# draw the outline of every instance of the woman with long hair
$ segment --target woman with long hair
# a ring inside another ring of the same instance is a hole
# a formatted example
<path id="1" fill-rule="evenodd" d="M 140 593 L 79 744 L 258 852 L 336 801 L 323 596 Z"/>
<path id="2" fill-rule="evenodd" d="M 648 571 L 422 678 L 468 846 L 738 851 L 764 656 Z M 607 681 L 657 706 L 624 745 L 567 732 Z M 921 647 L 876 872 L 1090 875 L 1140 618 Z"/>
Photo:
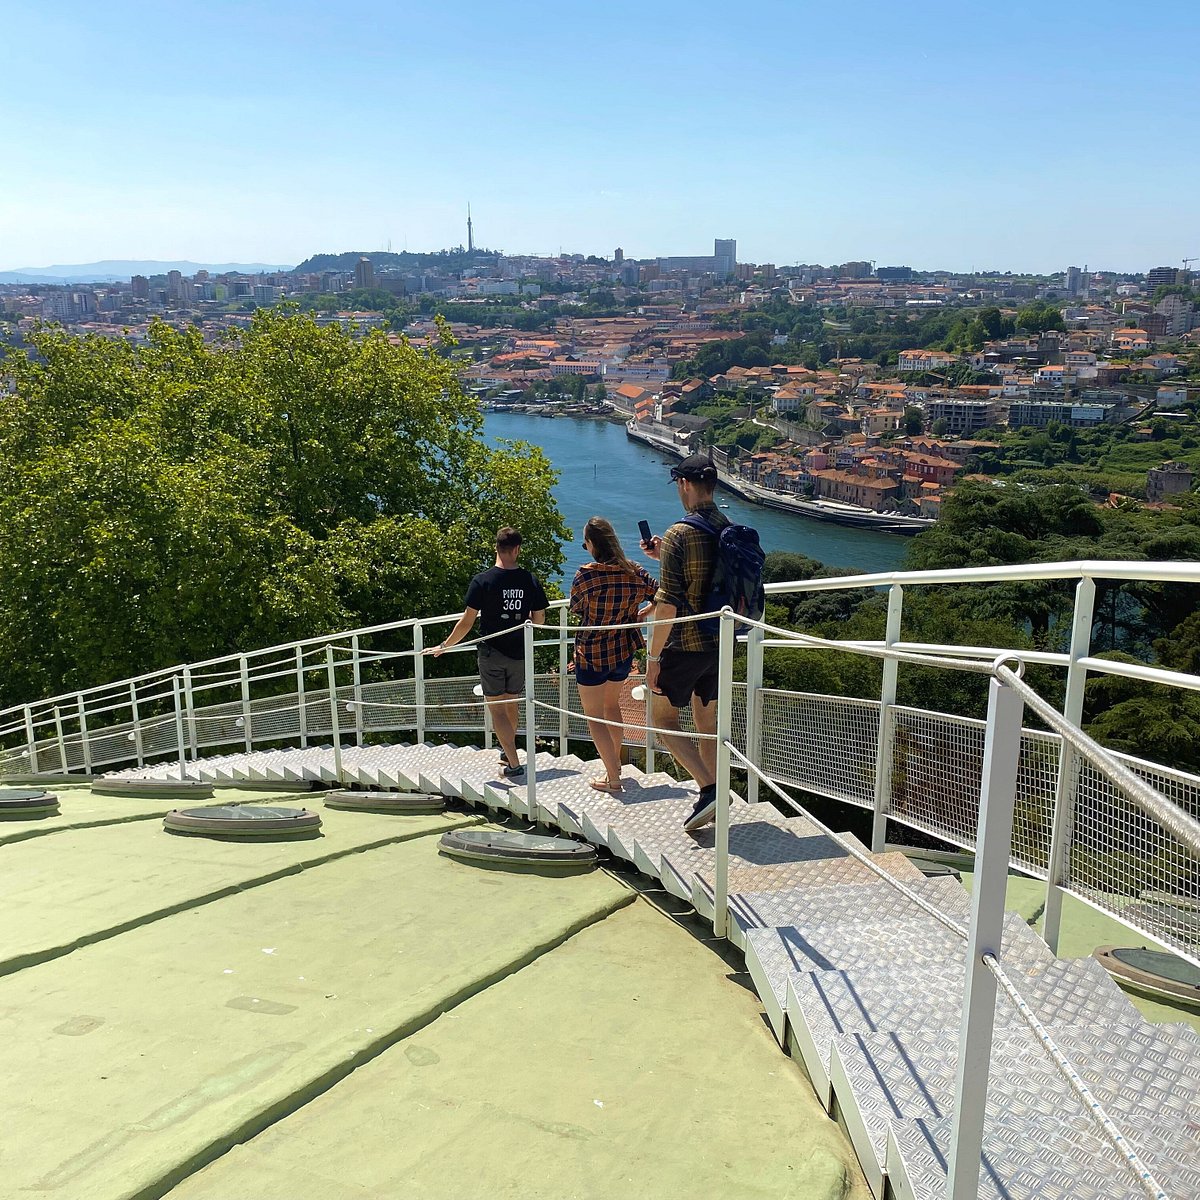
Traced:
<path id="1" fill-rule="evenodd" d="M 645 644 L 639 629 L 583 628 L 575 637 L 574 670 L 585 718 L 605 770 L 605 778 L 590 781 L 593 788 L 612 793 L 621 791 L 622 716 L 620 702 L 624 684 L 631 671 L 635 652 Z M 658 583 L 643 567 L 628 561 L 609 520 L 594 515 L 585 525 L 582 543 L 595 560 L 580 567 L 571 586 L 570 607 L 583 627 L 626 626 L 645 618 L 651 607 L 641 608 L 642 602 L 653 599 Z"/>

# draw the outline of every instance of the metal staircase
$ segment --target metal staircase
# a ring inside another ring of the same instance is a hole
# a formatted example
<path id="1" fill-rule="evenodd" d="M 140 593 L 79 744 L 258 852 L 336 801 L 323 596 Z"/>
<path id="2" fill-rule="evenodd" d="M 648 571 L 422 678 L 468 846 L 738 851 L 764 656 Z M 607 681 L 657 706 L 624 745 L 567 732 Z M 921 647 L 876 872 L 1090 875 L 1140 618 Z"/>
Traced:
<path id="1" fill-rule="evenodd" d="M 745 952 L 747 968 L 777 1039 L 803 1065 L 824 1105 L 844 1123 L 874 1195 L 943 1200 L 947 1187 L 966 970 L 966 942 L 948 926 L 966 922 L 971 897 L 956 879 L 926 878 L 900 853 L 871 854 L 849 834 L 831 835 L 806 815 L 786 816 L 772 805 L 729 798 L 728 905 L 730 939 Z M 1002 1200 L 1049 1197 L 1143 1199 L 1160 1185 L 1175 1200 L 1200 1195 L 1200 1037 L 1190 1027 L 1149 1025 L 1096 962 L 1057 959 L 1017 913 L 1005 915 L 1001 961 L 1020 984 L 1024 998 L 1156 1179 L 1148 1187 L 1106 1137 L 1030 1028 L 1004 996 L 997 999 L 978 1196 Z M 433 744 L 341 747 L 341 784 L 421 790 L 557 828 L 628 861 L 711 919 L 717 851 L 713 826 L 688 834 L 680 828 L 695 799 L 694 787 L 627 767 L 623 793 L 613 796 L 589 787 L 601 766 L 572 756 L 536 755 L 535 787 L 502 779 L 497 751 Z M 228 755 L 192 763 L 192 773 L 215 782 L 258 781 L 331 782 L 334 756 L 331 746 Z M 177 768 L 164 766 L 125 773 L 137 777 L 177 778 Z"/>

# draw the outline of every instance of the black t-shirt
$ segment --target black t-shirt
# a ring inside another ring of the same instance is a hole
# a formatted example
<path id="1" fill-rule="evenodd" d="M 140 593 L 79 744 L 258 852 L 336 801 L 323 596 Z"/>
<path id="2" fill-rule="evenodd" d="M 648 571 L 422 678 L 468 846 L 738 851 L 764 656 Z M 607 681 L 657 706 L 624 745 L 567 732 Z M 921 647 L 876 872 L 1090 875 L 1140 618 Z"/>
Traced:
<path id="1" fill-rule="evenodd" d="M 481 635 L 487 635 L 509 629 L 513 632 L 484 643 L 511 658 L 521 658 L 524 653 L 524 635 L 521 627 L 532 612 L 544 610 L 548 603 L 544 590 L 532 573 L 522 568 L 507 569 L 495 566 L 476 575 L 469 585 L 464 605 L 479 611 Z"/>

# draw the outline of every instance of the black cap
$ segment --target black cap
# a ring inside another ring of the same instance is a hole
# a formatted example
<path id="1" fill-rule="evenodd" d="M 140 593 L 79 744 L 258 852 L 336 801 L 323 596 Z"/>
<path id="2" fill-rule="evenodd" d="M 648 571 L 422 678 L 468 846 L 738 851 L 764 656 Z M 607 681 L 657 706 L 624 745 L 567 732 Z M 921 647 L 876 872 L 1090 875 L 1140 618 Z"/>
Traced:
<path id="1" fill-rule="evenodd" d="M 716 484 L 718 477 L 716 467 L 705 454 L 692 454 L 671 468 L 670 474 L 672 481 L 683 479 L 695 482 Z"/>

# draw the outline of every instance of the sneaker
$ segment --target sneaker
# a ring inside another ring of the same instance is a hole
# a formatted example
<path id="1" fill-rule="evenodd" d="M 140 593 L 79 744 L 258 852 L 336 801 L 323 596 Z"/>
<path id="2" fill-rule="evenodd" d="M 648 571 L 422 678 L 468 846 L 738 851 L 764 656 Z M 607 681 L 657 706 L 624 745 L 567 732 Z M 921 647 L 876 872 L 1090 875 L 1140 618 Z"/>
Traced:
<path id="1" fill-rule="evenodd" d="M 715 819 L 717 805 L 715 784 L 701 789 L 696 803 L 690 815 L 685 821 L 683 827 L 685 831 L 692 831 L 702 827 Z"/>
<path id="2" fill-rule="evenodd" d="M 516 765 L 504 765 L 501 772 L 504 777 L 509 779 L 522 777 L 525 773 L 525 766 L 519 763 Z"/>

